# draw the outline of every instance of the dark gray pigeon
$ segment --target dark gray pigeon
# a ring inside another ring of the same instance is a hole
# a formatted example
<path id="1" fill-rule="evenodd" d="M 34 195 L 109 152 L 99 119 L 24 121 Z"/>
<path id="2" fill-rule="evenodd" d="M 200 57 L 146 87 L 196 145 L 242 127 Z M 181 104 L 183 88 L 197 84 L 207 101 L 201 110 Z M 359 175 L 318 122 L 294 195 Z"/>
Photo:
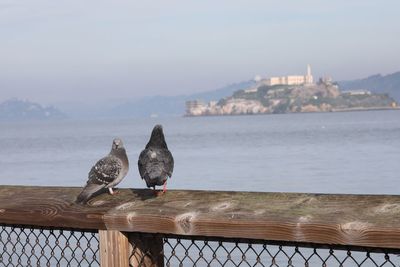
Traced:
<path id="1" fill-rule="evenodd" d="M 111 195 L 115 194 L 114 193 L 112 188 L 119 184 L 126 175 L 129 169 L 129 163 L 127 155 L 121 139 L 117 138 L 113 140 L 112 148 L 109 154 L 98 161 L 91 169 L 88 175 L 88 180 L 86 185 L 81 192 L 77 198 L 76 203 L 86 203 L 94 194 L 98 192 L 104 188 L 108 189 Z"/>
<path id="2" fill-rule="evenodd" d="M 139 171 L 141 178 L 145 180 L 148 188 L 153 187 L 153 190 L 155 190 L 155 186 L 159 186 L 163 185 L 163 189 L 162 193 L 166 192 L 167 179 L 171 177 L 173 172 L 174 164 L 174 160 L 172 155 L 167 146 L 163 132 L 163 129 L 161 125 L 156 125 L 153 129 L 150 139 L 145 148 L 141 153 L 139 157 L 138 164 Z"/>

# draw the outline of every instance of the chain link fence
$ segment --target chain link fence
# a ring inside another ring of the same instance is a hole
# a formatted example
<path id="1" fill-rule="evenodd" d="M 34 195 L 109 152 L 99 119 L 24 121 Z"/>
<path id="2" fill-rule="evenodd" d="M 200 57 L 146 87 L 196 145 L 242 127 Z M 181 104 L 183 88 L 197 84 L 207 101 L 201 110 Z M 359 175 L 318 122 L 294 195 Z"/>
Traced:
<path id="1" fill-rule="evenodd" d="M 100 266 L 99 253 L 99 241 L 97 231 L 85 230 L 64 229 L 38 228 L 23 226 L 16 226 L 0 225 L 0 266 L 71 266 Z"/>
<path id="2" fill-rule="evenodd" d="M 149 262 L 170 267 L 181 266 L 204 266 L 219 267 L 249 266 L 292 267 L 298 266 L 311 267 L 356 267 L 360 266 L 367 267 L 385 266 L 400 267 L 400 250 L 370 249 L 372 248 L 292 243 L 260 240 L 217 238 L 139 233 L 131 233 L 130 236 L 135 236 L 130 257 L 130 267 L 147 266 Z M 0 225 L 0 266 L 100 266 L 99 245 L 99 238 L 96 230 L 59 229 L 4 225 Z M 154 253 L 154 244 L 160 244 L 157 250 L 162 253 Z"/>
<path id="3" fill-rule="evenodd" d="M 272 242 L 260 240 L 252 240 L 215 238 L 193 237 L 157 234 L 153 235 L 147 234 L 143 234 L 143 238 L 147 239 L 152 238 L 154 242 L 158 242 L 161 238 L 163 245 L 163 255 L 161 255 L 164 265 L 169 267 L 182 266 L 196 266 L 200 267 L 205 266 L 222 266 L 226 267 L 243 266 L 259 266 L 294 267 L 298 266 L 311 267 L 317 266 L 324 267 L 354 267 L 361 266 L 365 267 L 386 266 L 400 267 L 400 262 L 399 251 L 393 250 L 372 249 L 356 247 L 334 246 L 322 246 L 310 244 L 298 244 L 282 242 Z M 130 260 L 132 266 L 146 266 L 148 261 L 159 262 L 151 252 L 151 250 L 141 251 L 144 253 L 137 253 L 133 243 L 133 249 Z"/>

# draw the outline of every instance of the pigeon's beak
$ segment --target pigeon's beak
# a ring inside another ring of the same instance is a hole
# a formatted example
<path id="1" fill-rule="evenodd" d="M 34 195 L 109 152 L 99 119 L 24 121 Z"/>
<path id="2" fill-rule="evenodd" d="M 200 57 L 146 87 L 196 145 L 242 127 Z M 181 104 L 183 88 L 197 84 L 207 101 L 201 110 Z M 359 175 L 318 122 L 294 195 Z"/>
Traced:
<path id="1" fill-rule="evenodd" d="M 121 142 L 119 140 L 115 140 L 113 143 L 113 147 L 116 149 L 120 148 L 121 146 Z"/>

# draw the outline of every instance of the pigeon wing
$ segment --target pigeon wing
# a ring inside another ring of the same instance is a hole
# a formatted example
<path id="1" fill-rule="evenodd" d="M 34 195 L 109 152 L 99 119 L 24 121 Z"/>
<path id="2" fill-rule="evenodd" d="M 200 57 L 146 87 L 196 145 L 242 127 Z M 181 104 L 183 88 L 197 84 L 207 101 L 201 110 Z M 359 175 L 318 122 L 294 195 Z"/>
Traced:
<path id="1" fill-rule="evenodd" d="M 78 196 L 76 202 L 79 203 L 86 203 L 93 195 L 101 190 L 117 178 L 122 168 L 122 162 L 117 157 L 109 155 L 109 156 L 103 158 L 98 161 L 91 169 L 89 173 L 89 178 L 86 185 Z"/>
<path id="2" fill-rule="evenodd" d="M 148 149 L 145 149 L 140 153 L 138 161 L 138 167 L 141 178 L 144 179 L 144 174 L 145 176 L 146 169 L 145 165 L 146 165 Z"/>
<path id="3" fill-rule="evenodd" d="M 112 182 L 117 178 L 121 171 L 122 167 L 122 161 L 116 157 L 110 155 L 101 159 L 94 165 L 90 171 L 88 176 L 89 176 L 88 184 L 100 184 L 106 186 Z"/>
<path id="4" fill-rule="evenodd" d="M 162 160 L 164 164 L 164 170 L 171 179 L 173 171 L 174 165 L 174 160 L 172 155 L 170 151 L 168 150 L 164 150 L 163 153 L 161 153 Z"/>

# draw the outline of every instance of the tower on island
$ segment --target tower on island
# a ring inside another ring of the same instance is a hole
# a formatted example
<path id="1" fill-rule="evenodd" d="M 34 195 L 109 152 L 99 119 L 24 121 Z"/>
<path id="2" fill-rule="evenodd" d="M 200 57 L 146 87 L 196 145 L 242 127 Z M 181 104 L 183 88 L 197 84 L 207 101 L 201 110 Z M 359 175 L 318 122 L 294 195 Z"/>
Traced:
<path id="1" fill-rule="evenodd" d="M 307 66 L 307 73 L 305 77 L 305 84 L 313 84 L 313 76 L 311 74 L 311 67 L 309 63 Z"/>

